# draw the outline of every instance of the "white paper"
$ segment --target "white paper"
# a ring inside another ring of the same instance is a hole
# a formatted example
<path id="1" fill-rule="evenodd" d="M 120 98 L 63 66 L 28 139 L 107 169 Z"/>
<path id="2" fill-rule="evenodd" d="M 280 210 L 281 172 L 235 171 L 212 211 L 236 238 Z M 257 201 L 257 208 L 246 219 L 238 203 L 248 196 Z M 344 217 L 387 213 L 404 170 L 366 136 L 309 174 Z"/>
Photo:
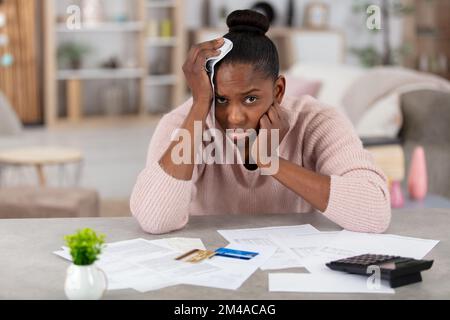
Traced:
<path id="1" fill-rule="evenodd" d="M 199 247 L 203 246 L 200 239 L 190 239 L 182 244 L 184 238 L 172 238 L 150 241 L 143 239 L 135 239 L 106 244 L 96 264 L 100 268 L 106 273 L 108 280 L 108 290 L 112 290 L 130 288 L 143 292 L 155 290 L 180 283 L 180 279 L 187 275 L 202 275 L 207 273 L 220 271 L 220 268 L 208 264 L 200 263 L 195 264 L 174 260 L 181 253 L 173 249 L 183 250 L 192 246 Z M 68 260 L 71 260 L 68 248 L 63 246 L 63 250 L 57 251 L 54 253 Z"/>
<path id="2" fill-rule="evenodd" d="M 103 258 L 96 263 L 106 274 L 108 279 L 108 290 L 112 290 L 130 288 L 134 288 L 133 284 L 138 283 L 142 281 L 147 282 L 151 279 L 153 286 L 159 288 L 175 284 L 169 279 L 164 278 L 159 274 L 155 273 L 146 268 L 133 263 L 112 258 L 110 259 Z"/>
<path id="3" fill-rule="evenodd" d="M 154 274 L 150 273 L 145 268 L 138 272 L 134 272 L 133 275 L 124 275 L 126 276 L 116 278 L 120 285 L 126 285 L 126 288 L 131 288 L 142 293 L 162 289 L 171 286 L 180 284 L 177 280 L 171 279 L 166 278 L 158 274 Z"/>
<path id="4" fill-rule="evenodd" d="M 195 249 L 206 250 L 205 246 L 200 238 L 173 237 L 174 238 L 165 238 L 154 240 L 137 239 L 121 241 L 114 244 L 123 243 L 132 243 L 135 241 L 141 242 L 143 240 L 149 243 L 157 245 L 157 246 L 172 250 L 179 252 L 186 252 Z M 67 251 L 70 249 L 64 245 L 62 249 Z"/>
<path id="5" fill-rule="evenodd" d="M 141 283 L 152 284 L 152 288 L 159 288 L 175 284 L 178 284 L 172 279 L 166 278 L 162 275 L 154 270 L 150 269 L 136 263 L 146 259 L 156 259 L 173 253 L 173 250 L 151 243 L 144 239 L 134 239 L 107 244 L 95 264 L 106 273 L 108 281 L 108 290 L 114 290 L 132 288 L 135 283 Z M 54 253 L 59 256 L 71 261 L 72 260 L 67 247 L 63 247 L 63 250 Z"/>
<path id="6" fill-rule="evenodd" d="M 142 242 L 142 239 L 138 239 L 134 240 L 108 244 L 103 251 L 96 263 L 97 266 L 104 271 L 107 276 L 107 290 L 117 290 L 130 288 L 134 288 L 133 285 L 143 283 L 147 284 L 151 283 L 153 286 L 147 285 L 150 288 L 158 289 L 165 286 L 176 284 L 168 279 L 163 278 L 160 274 L 154 274 L 151 270 L 128 261 L 119 255 L 115 256 L 112 252 L 111 247 L 117 246 L 119 248 L 118 252 L 125 250 L 127 246 L 133 246 L 134 242 L 138 244 Z M 67 260 L 72 261 L 68 247 L 63 247 L 63 250 L 53 252 L 57 255 Z M 156 252 L 153 248 L 152 252 Z"/>
<path id="7" fill-rule="evenodd" d="M 108 276 L 108 290 L 131 288 L 143 292 L 154 290 L 177 284 L 187 284 L 235 290 L 239 288 L 258 268 L 285 268 L 305 266 L 312 274 L 277 273 L 269 275 L 269 291 L 326 292 L 353 292 L 394 293 L 383 280 L 379 289 L 367 284 L 367 277 L 329 270 L 325 264 L 331 261 L 365 253 L 394 255 L 422 259 L 439 241 L 413 238 L 392 235 L 356 233 L 347 231 L 321 233 L 310 225 L 231 230 L 220 230 L 219 233 L 231 242 L 227 247 L 239 250 L 255 251 L 260 254 L 249 261 L 216 256 L 196 264 L 174 260 L 181 253 L 195 248 L 204 249 L 201 239 L 183 238 L 174 238 L 154 240 L 136 239 L 107 244 L 96 263 Z M 67 260 L 71 260 L 68 248 L 64 248 L 53 253 Z"/>
<path id="8" fill-rule="evenodd" d="M 313 233 L 293 236 L 289 234 L 284 234 L 270 235 L 270 238 L 273 242 L 275 244 L 297 263 L 297 265 L 304 266 L 304 260 L 309 256 L 322 247 L 327 244 L 335 238 L 340 232 L 322 232 L 318 233 Z"/>
<path id="9" fill-rule="evenodd" d="M 174 250 L 178 252 L 186 252 L 195 249 L 206 250 L 206 249 L 201 239 L 197 238 L 188 238 L 177 237 L 173 238 L 168 238 L 148 241 L 151 243 L 155 244 Z"/>
<path id="10" fill-rule="evenodd" d="M 377 254 L 394 255 L 418 259 L 422 259 L 439 241 L 433 240 L 405 237 L 395 235 L 379 234 L 357 233 L 344 230 L 320 248 L 314 251 L 308 256 L 303 258 L 302 261 L 311 274 L 297 274 L 281 273 L 269 275 L 269 291 L 315 292 L 341 292 L 346 293 L 350 292 L 361 293 L 391 293 L 395 292 L 386 281 L 380 281 L 379 287 L 368 284 L 370 273 L 367 277 L 360 275 L 352 275 L 342 272 L 332 270 L 327 267 L 326 263 L 336 260 L 362 254 Z"/>
<path id="11" fill-rule="evenodd" d="M 269 292 L 304 292 L 327 293 L 387 293 L 392 294 L 396 292 L 391 288 L 386 284 L 383 280 L 380 286 L 371 286 L 367 284 L 367 278 L 363 276 L 359 276 L 346 274 L 338 275 L 310 274 L 288 273 L 271 273 L 269 276 Z"/>
<path id="12" fill-rule="evenodd" d="M 59 251 L 54 251 L 53 254 L 57 255 L 64 259 L 71 261 L 72 261 L 72 259 L 69 252 L 64 250 L 57 250 Z"/>
<path id="13" fill-rule="evenodd" d="M 311 273 L 322 272 L 335 272 L 326 267 L 326 263 L 332 261 L 362 254 L 376 254 L 393 255 L 421 259 L 439 242 L 435 240 L 422 239 L 386 234 L 380 234 L 358 233 L 344 230 L 339 233 L 332 241 L 318 250 L 308 257 L 303 260 L 305 266 Z"/>
<path id="14" fill-rule="evenodd" d="M 303 266 L 302 264 L 298 262 L 298 260 L 292 257 L 286 253 L 286 252 L 279 248 L 277 248 L 277 249 L 273 256 L 263 264 L 260 268 L 262 271 L 269 270 L 289 269 L 292 268 L 299 268 Z"/>
<path id="15" fill-rule="evenodd" d="M 186 284 L 210 287 L 233 290 L 237 290 L 251 275 L 275 253 L 277 247 L 263 246 L 258 246 L 231 244 L 226 247 L 228 248 L 247 251 L 258 252 L 259 254 L 255 257 L 249 260 L 237 259 L 225 257 L 217 256 L 211 258 L 206 263 L 221 269 L 219 271 L 197 276 L 187 276 L 181 281 Z"/>
<path id="16" fill-rule="evenodd" d="M 319 232 L 318 230 L 309 224 L 304 225 L 288 226 L 244 229 L 224 230 L 217 230 L 228 242 L 236 244 L 277 247 L 270 237 L 278 235 L 286 235 L 293 236 Z M 274 255 L 264 263 L 261 267 L 262 270 L 271 270 L 278 269 L 302 267 L 302 266 L 296 259 L 289 255 L 281 249 L 277 249 Z"/>
<path id="17" fill-rule="evenodd" d="M 225 239 L 231 243 L 241 244 L 248 245 L 252 245 L 265 246 L 263 245 L 273 246 L 273 242 L 269 238 L 270 235 L 275 236 L 279 234 L 282 235 L 288 235 L 293 236 L 306 234 L 311 233 L 317 233 L 320 231 L 308 224 L 303 225 L 289 226 L 272 227 L 260 228 L 238 229 L 226 230 L 218 230 L 219 234 L 221 234 Z"/>
<path id="18" fill-rule="evenodd" d="M 103 252 L 104 255 L 111 255 L 123 259 L 130 261 L 138 261 L 144 259 L 163 256 L 174 252 L 172 250 L 150 242 L 150 241 L 143 239 L 134 239 L 130 240 L 122 241 L 110 244 L 107 244 Z"/>
<path id="19" fill-rule="evenodd" d="M 119 264 L 111 263 L 113 264 L 106 263 L 107 259 L 101 259 L 106 262 L 104 264 L 100 263 L 100 259 L 96 261 L 96 265 L 100 268 L 106 273 L 107 277 L 107 290 L 117 290 L 129 288 L 129 285 L 121 282 L 118 278 L 116 278 L 117 273 L 111 271 L 107 272 L 105 266 L 115 269 L 114 271 L 120 272 L 120 270 L 128 266 L 123 264 Z M 53 252 L 56 255 L 62 258 L 67 260 L 72 261 L 72 257 L 71 257 L 69 252 L 66 247 L 62 248 L 64 249 Z"/>

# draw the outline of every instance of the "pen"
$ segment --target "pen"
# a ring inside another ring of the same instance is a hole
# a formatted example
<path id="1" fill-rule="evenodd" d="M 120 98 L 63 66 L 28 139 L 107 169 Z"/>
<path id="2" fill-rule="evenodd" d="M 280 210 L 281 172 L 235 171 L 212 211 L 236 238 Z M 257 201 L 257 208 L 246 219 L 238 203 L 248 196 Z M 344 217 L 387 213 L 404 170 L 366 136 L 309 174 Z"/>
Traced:
<path id="1" fill-rule="evenodd" d="M 175 260 L 180 260 L 198 251 L 198 249 L 194 249 L 180 256 L 175 258 Z"/>

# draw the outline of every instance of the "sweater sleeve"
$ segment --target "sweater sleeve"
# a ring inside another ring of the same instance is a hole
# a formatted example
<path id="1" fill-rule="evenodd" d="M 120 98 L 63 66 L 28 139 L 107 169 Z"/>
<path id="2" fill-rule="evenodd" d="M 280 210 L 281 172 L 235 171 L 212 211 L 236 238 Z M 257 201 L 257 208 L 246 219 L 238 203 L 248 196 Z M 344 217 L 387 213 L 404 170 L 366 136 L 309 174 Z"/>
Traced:
<path id="1" fill-rule="evenodd" d="M 165 172 L 158 163 L 160 159 L 171 143 L 170 139 L 173 131 L 180 127 L 184 120 L 183 116 L 172 112 L 162 118 L 159 123 L 152 137 L 148 151 L 146 166 L 139 175 L 130 199 L 130 209 L 133 215 L 137 220 L 144 231 L 153 234 L 160 234 L 165 233 L 183 228 L 187 224 L 189 216 L 189 208 L 191 197 L 192 181 L 185 181 L 176 179 Z"/>
<path id="2" fill-rule="evenodd" d="M 390 199 L 385 175 L 374 163 L 371 154 L 364 148 L 351 123 L 341 114 L 332 108 L 327 108 L 322 110 L 313 117 L 305 131 L 305 136 L 307 143 L 306 154 L 311 156 L 315 164 L 315 171 L 331 177 L 329 203 L 323 214 L 331 220 L 347 230 L 358 232 L 383 233 L 389 227 L 391 216 Z"/>

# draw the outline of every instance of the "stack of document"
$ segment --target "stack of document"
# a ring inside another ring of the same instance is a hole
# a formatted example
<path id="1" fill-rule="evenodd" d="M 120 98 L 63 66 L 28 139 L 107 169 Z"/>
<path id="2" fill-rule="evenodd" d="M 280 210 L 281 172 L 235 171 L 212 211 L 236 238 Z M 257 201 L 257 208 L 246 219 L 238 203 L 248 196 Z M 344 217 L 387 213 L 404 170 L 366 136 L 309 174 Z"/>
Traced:
<path id="1" fill-rule="evenodd" d="M 280 247 L 273 241 L 273 237 L 280 236 L 285 236 L 294 237 L 314 233 L 319 233 L 319 230 L 308 224 L 306 225 L 287 226 L 279 227 L 274 227 L 250 229 L 224 230 L 217 231 L 230 243 L 240 245 L 250 245 L 267 246 L 271 247 L 275 246 L 277 249 L 274 255 L 265 263 L 261 267 L 262 270 L 269 270 L 290 268 L 303 267 L 294 256 L 288 254 L 288 252 Z"/>
<path id="2" fill-rule="evenodd" d="M 135 239 L 107 244 L 96 264 L 106 273 L 108 280 L 108 290 L 114 290 L 131 288 L 141 292 L 145 292 L 179 284 L 186 284 L 236 290 L 263 264 L 274 254 L 276 248 L 268 246 L 236 245 L 230 245 L 226 247 L 238 250 L 252 251 L 260 253 L 250 260 L 231 259 L 226 257 L 216 257 L 197 263 L 192 263 L 176 260 L 175 258 L 192 249 L 205 249 L 201 239 L 181 238 L 171 238 L 150 241 L 143 239 Z M 72 260 L 68 248 L 64 247 L 53 253 L 67 260 Z"/>
<path id="3" fill-rule="evenodd" d="M 277 247 L 277 251 L 266 263 L 262 265 L 260 269 L 284 269 L 296 267 L 305 267 L 309 273 L 269 273 L 269 291 L 298 292 L 369 293 L 396 293 L 384 280 L 374 283 L 369 283 L 373 278 L 357 275 L 353 275 L 330 270 L 326 265 L 327 262 L 367 253 L 402 256 L 418 259 L 422 259 L 439 241 L 384 234 L 376 234 L 358 233 L 346 231 L 332 232 L 321 232 L 309 225 L 298 226 L 231 230 L 219 230 L 220 234 L 231 243 L 244 244 L 253 244 L 273 246 Z"/>
<path id="4" fill-rule="evenodd" d="M 269 291 L 299 292 L 368 293 L 395 293 L 386 282 L 380 281 L 374 285 L 368 283 L 368 277 L 329 270 L 326 266 L 328 262 L 362 254 L 373 254 L 394 255 L 422 259 L 439 241 L 384 234 L 370 234 L 345 231 L 331 232 L 321 232 L 310 225 L 290 226 L 248 229 L 222 230 L 217 231 L 229 242 L 228 248 L 245 251 L 259 252 L 253 259 L 244 260 L 218 256 L 195 263 L 176 260 L 178 256 L 193 249 L 205 249 L 201 239 L 183 238 L 170 238 L 155 240 L 135 239 L 107 244 L 96 264 L 105 272 L 108 278 L 108 290 L 131 288 L 141 292 L 146 292 L 180 284 L 184 284 L 234 290 L 238 289 L 258 268 L 265 270 L 286 269 L 303 267 L 310 273 L 268 273 Z M 68 248 L 63 248 L 53 253 L 66 259 L 71 260 Z"/>

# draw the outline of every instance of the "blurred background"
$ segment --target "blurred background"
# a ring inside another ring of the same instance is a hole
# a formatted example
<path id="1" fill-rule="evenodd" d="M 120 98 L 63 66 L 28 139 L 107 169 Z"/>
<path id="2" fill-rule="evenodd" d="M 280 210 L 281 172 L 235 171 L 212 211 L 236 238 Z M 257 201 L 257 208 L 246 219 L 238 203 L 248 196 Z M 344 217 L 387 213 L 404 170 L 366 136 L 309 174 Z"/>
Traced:
<path id="1" fill-rule="evenodd" d="M 274 0 L 270 1 L 226 0 L 0 0 L 0 218 L 27 218 L 87 216 L 129 216 L 128 200 L 137 176 L 144 166 L 149 142 L 160 117 L 188 99 L 189 95 L 181 68 L 191 45 L 224 35 L 227 31 L 225 20 L 228 14 L 237 9 L 253 9 L 267 15 L 272 25 L 268 35 L 278 47 L 282 72 L 287 78 L 287 95 L 299 97 L 306 94 L 315 96 L 329 107 L 337 108 L 349 118 L 366 147 L 388 176 L 393 207 L 450 207 L 450 0 L 338 0 Z"/>

